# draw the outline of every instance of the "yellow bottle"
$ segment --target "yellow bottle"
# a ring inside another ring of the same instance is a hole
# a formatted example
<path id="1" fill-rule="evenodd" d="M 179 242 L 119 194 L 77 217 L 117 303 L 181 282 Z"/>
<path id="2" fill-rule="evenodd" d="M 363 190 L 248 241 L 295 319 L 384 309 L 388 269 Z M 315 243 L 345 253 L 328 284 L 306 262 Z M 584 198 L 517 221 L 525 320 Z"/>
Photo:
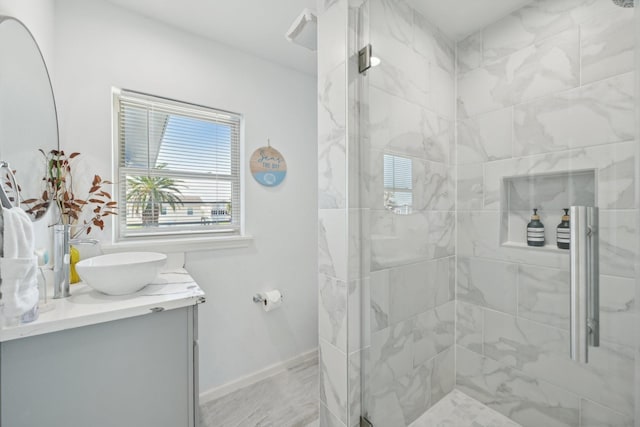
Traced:
<path id="1" fill-rule="evenodd" d="M 76 270 L 75 266 L 80 260 L 80 254 L 78 249 L 71 245 L 70 250 L 70 284 L 74 284 L 80 282 L 80 278 Z"/>

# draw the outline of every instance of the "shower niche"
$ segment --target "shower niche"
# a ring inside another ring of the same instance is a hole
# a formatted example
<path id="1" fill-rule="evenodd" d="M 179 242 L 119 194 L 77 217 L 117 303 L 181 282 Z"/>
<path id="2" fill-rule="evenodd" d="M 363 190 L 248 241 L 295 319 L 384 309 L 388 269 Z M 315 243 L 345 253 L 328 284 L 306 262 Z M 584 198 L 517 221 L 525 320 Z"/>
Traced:
<path id="1" fill-rule="evenodd" d="M 500 239 L 502 246 L 530 249 L 540 251 L 545 251 L 570 252 L 557 247 L 556 229 L 566 208 L 575 205 L 596 206 L 597 194 L 596 181 L 596 169 L 503 177 L 501 185 L 501 220 Z M 532 247 L 527 245 L 527 225 L 531 220 L 533 209 L 537 209 L 541 220 L 545 228 L 545 245 L 541 247 Z"/>

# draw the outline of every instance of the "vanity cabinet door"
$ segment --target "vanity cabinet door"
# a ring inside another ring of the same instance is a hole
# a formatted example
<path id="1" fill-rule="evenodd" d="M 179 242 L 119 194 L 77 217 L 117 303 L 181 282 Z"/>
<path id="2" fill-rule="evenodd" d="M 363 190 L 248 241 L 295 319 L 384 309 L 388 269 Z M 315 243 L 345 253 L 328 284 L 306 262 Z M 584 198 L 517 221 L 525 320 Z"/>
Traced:
<path id="1" fill-rule="evenodd" d="M 38 336 L 6 342 L 1 344 L 0 375 L 1 425 L 15 427 L 52 426 L 77 427 L 134 427 L 194 427 L 193 365 L 193 308 L 188 307 Z"/>

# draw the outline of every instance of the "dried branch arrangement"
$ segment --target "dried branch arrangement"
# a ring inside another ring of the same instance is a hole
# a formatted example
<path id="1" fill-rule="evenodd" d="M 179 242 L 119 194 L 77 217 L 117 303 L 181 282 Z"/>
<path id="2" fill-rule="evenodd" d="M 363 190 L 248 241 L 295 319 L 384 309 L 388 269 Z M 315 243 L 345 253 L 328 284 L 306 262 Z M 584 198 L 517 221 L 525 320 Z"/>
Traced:
<path id="1" fill-rule="evenodd" d="M 40 198 L 21 201 L 28 206 L 26 212 L 38 218 L 45 214 L 50 204 L 54 203 L 58 209 L 58 224 L 76 225 L 72 238 L 84 233 L 89 234 L 94 227 L 104 230 L 104 218 L 110 215 L 117 215 L 117 202 L 112 200 L 112 195 L 103 189 L 103 185 L 110 185 L 114 183 L 102 179 L 99 175 L 95 175 L 86 197 L 82 198 L 76 197 L 74 189 L 71 161 L 81 154 L 76 152 L 67 156 L 62 150 L 52 150 L 48 153 L 40 150 L 47 160 L 47 176 L 42 179 L 45 183 L 45 189 Z M 80 227 L 78 223 L 85 209 L 91 209 L 90 219 L 84 219 Z"/>

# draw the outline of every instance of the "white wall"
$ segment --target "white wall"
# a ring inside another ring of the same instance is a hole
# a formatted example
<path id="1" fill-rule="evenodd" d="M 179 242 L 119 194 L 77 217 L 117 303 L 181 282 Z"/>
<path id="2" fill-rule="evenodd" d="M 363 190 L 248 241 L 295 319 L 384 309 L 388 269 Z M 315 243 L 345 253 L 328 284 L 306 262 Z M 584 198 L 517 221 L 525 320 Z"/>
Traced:
<path id="1" fill-rule="evenodd" d="M 316 254 L 317 228 L 316 101 L 315 78 L 277 65 L 145 18 L 100 0 L 57 0 L 56 12 L 55 64 L 62 147 L 68 151 L 80 151 L 103 176 L 111 176 L 111 86 L 130 89 L 245 114 L 245 165 L 251 153 L 270 137 L 272 144 L 285 155 L 289 168 L 287 178 L 281 186 L 271 189 L 260 186 L 246 173 L 246 231 L 256 238 L 250 248 L 187 253 L 186 267 L 208 295 L 208 301 L 200 308 L 200 331 L 201 391 L 205 391 L 317 347 L 317 301 Z M 285 304 L 279 311 L 265 313 L 251 300 L 253 293 L 275 286 L 285 293 Z"/>
<path id="2" fill-rule="evenodd" d="M 42 52 L 50 72 L 52 74 L 53 62 L 54 17 L 54 0 L 0 0 L 0 15 L 12 16 L 22 21 L 32 33 Z"/>

